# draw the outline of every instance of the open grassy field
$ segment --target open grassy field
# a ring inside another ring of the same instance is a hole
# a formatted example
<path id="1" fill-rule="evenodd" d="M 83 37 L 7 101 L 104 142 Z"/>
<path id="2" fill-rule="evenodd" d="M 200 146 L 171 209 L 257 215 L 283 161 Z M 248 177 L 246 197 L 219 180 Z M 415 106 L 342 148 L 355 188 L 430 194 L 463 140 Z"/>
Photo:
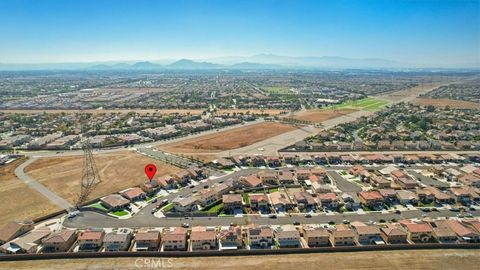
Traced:
<path id="1" fill-rule="evenodd" d="M 341 109 L 335 110 L 328 108 L 326 109 L 319 109 L 307 110 L 300 113 L 292 117 L 293 118 L 298 120 L 307 121 L 315 123 L 317 123 L 337 117 L 355 112 L 356 111 L 358 110 L 354 109 Z"/>
<path id="2" fill-rule="evenodd" d="M 94 155 L 97 167 L 102 181 L 93 192 L 90 197 L 92 199 L 125 189 L 132 186 L 139 185 L 148 180 L 145 175 L 144 170 L 145 165 L 151 163 L 157 165 L 157 172 L 156 177 L 176 172 L 181 169 L 150 158 L 132 151 L 124 151 L 106 154 Z M 63 157 L 45 158 L 40 159 L 29 165 L 26 169 L 26 173 L 33 177 L 51 190 L 72 203 L 77 199 L 80 188 L 80 182 L 82 170 L 82 156 L 67 156 Z"/>
<path id="3" fill-rule="evenodd" d="M 238 148 L 250 145 L 255 143 L 275 136 L 287 132 L 295 130 L 297 128 L 290 125 L 276 122 L 262 122 L 264 123 L 255 124 L 228 130 L 191 139 L 159 146 L 158 148 L 164 151 L 176 153 L 214 153 Z"/>
<path id="4" fill-rule="evenodd" d="M 335 109 L 353 109 L 362 110 L 375 111 L 379 110 L 389 103 L 388 102 L 384 100 L 377 99 L 368 97 L 369 98 L 365 98 L 357 100 L 353 100 L 347 101 L 341 104 L 337 105 L 334 106 Z"/>
<path id="5" fill-rule="evenodd" d="M 125 114 L 133 111 L 142 115 L 149 114 L 157 113 L 168 114 L 187 114 L 196 115 L 201 114 L 205 111 L 201 109 L 162 109 L 158 110 L 152 109 L 105 109 L 101 110 L 91 109 L 82 111 L 86 113 L 90 113 L 95 115 L 102 114 L 118 113 Z M 238 113 L 246 113 L 248 112 L 258 114 L 262 114 L 277 115 L 286 110 L 272 109 L 267 109 L 263 110 L 257 109 L 221 109 L 216 112 L 218 114 L 231 113 L 229 114 Z M 80 110 L 40 110 L 36 109 L 32 110 L 22 109 L 15 110 L 9 109 L 2 109 L 0 112 L 7 113 L 17 113 L 30 114 L 43 113 L 43 112 L 52 114 L 59 113 L 76 113 Z"/>
<path id="6" fill-rule="evenodd" d="M 0 205 L 0 227 L 13 220 L 34 219 L 56 211 L 61 210 L 42 195 L 19 180 L 14 173 L 15 168 L 27 159 L 20 159 L 0 168 L 0 198 L 2 198 L 2 202 Z"/>
<path id="7" fill-rule="evenodd" d="M 296 93 L 290 90 L 291 88 L 292 87 L 280 86 L 270 86 L 266 87 L 262 87 L 263 90 L 268 93 L 273 94 L 289 95 L 296 94 Z"/>
<path id="8" fill-rule="evenodd" d="M 396 269 L 427 269 L 442 270 L 457 269 L 461 270 L 468 269 L 477 269 L 480 262 L 480 257 L 477 250 L 406 250 L 401 251 L 359 252 L 331 253 L 295 254 L 284 255 L 216 257 L 168 258 L 110 258 L 88 259 L 37 260 L 31 261 L 0 262 L 0 268 L 5 269 L 32 270 L 55 269 L 70 269 L 74 270 L 81 269 L 99 270 L 108 269 L 160 269 L 163 262 L 164 268 L 174 269 L 243 270 L 257 269 L 262 270 L 293 269 L 346 269 L 358 270 L 383 269 L 387 270 Z"/>
<path id="9" fill-rule="evenodd" d="M 424 106 L 428 106 L 430 105 L 441 108 L 448 106 L 451 108 L 466 109 L 480 109 L 480 103 L 464 101 L 460 100 L 444 99 L 420 98 L 416 98 L 413 103 L 419 105 Z"/>

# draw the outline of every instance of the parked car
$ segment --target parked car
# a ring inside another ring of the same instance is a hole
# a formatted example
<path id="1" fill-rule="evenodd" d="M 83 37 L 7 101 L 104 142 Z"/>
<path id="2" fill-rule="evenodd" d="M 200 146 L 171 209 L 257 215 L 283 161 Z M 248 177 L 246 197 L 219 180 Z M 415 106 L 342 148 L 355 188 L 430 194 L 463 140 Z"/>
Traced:
<path id="1" fill-rule="evenodd" d="M 188 228 L 191 226 L 187 223 L 183 223 L 181 226 L 184 228 Z"/>

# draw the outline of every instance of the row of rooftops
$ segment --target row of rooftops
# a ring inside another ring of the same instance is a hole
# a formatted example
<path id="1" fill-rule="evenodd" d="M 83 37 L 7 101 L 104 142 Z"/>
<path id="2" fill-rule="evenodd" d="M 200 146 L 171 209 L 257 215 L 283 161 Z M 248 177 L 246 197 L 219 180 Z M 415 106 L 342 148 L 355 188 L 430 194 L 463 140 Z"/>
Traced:
<path id="1" fill-rule="evenodd" d="M 442 242 L 446 239 L 453 242 L 480 242 L 480 219 L 460 219 L 417 220 L 402 220 L 397 223 L 377 223 L 355 221 L 338 225 L 316 224 L 294 225 L 260 225 L 250 224 L 246 226 L 205 227 L 199 226 L 189 229 L 180 227 L 162 228 L 144 228 L 136 231 L 131 229 L 91 229 L 78 231 L 71 229 L 63 229 L 52 232 L 48 227 L 34 228 L 30 227 L 18 234 L 18 230 L 30 224 L 10 223 L 0 230 L 1 243 L 0 252 L 7 253 L 77 252 L 74 246 L 84 246 L 95 247 L 94 251 L 109 251 L 108 245 L 123 245 L 127 251 L 138 251 L 133 247 L 147 246 L 152 247 L 157 251 L 163 250 L 162 245 L 174 243 L 178 250 L 187 250 L 188 245 L 209 243 L 215 250 L 220 246 L 233 243 L 240 248 L 244 248 L 247 244 L 256 245 L 265 242 L 272 246 L 276 243 L 281 247 L 287 241 L 297 241 L 304 242 L 314 245 L 323 239 L 327 245 L 342 245 L 346 243 L 361 245 L 376 243 L 401 243 Z M 65 250 L 51 249 L 51 247 L 64 247 Z"/>
<path id="2" fill-rule="evenodd" d="M 296 165 L 294 164 L 316 162 L 320 164 L 324 164 L 328 163 L 333 164 L 345 163 L 352 164 L 384 163 L 403 162 L 407 163 L 424 162 L 431 162 L 433 163 L 469 161 L 480 160 L 480 154 L 472 153 L 468 154 L 444 153 L 437 154 L 429 153 L 406 154 L 398 153 L 387 154 L 379 153 L 357 154 L 327 152 L 325 153 L 305 153 L 283 152 L 281 156 L 264 156 L 259 154 L 253 155 L 241 155 L 231 157 L 233 163 L 239 166 L 253 165 L 254 166 L 265 166 L 267 165 L 277 167 L 281 166 L 282 163 Z"/>

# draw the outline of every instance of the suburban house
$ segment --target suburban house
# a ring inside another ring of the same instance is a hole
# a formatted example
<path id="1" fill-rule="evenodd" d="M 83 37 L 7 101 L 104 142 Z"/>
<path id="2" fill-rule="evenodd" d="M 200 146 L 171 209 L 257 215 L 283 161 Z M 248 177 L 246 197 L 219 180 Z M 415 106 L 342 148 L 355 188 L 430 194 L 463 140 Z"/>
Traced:
<path id="1" fill-rule="evenodd" d="M 294 226 L 290 225 L 283 225 L 281 226 L 275 230 L 275 237 L 277 241 L 280 248 L 296 248 L 301 247 L 300 238 L 300 234 L 299 232 Z"/>
<path id="2" fill-rule="evenodd" d="M 422 189 L 430 193 L 434 196 L 436 204 L 437 203 L 442 204 L 451 203 L 455 201 L 455 200 L 452 196 L 448 194 L 443 192 L 436 188 L 431 186 L 427 186 Z"/>
<path id="3" fill-rule="evenodd" d="M 398 200 L 396 190 L 395 190 L 391 188 L 386 188 L 384 189 L 380 189 L 378 190 L 380 194 L 381 194 L 384 199 L 384 201 L 389 202 L 393 202 Z"/>
<path id="4" fill-rule="evenodd" d="M 373 183 L 371 184 L 377 188 L 382 189 L 386 189 L 390 188 L 391 184 L 390 180 L 389 180 L 382 176 L 374 176 L 370 178 L 370 182 Z"/>
<path id="5" fill-rule="evenodd" d="M 285 163 L 288 164 L 294 165 L 298 164 L 298 156 L 294 154 L 289 154 L 287 153 L 282 155 L 283 158 Z"/>
<path id="6" fill-rule="evenodd" d="M 1 245 L 12 240 L 25 233 L 32 230 L 34 226 L 33 222 L 23 222 L 25 223 L 17 222 L 10 222 L 0 229 L 0 245 Z"/>
<path id="7" fill-rule="evenodd" d="M 407 233 L 399 226 L 395 224 L 389 224 L 385 227 L 380 228 L 380 229 L 382 233 L 382 237 L 385 243 L 394 244 L 400 244 L 407 243 Z"/>
<path id="8" fill-rule="evenodd" d="M 146 198 L 146 194 L 142 189 L 138 187 L 133 187 L 135 188 L 130 188 L 119 193 L 126 198 L 132 202 L 142 200 Z"/>
<path id="9" fill-rule="evenodd" d="M 297 180 L 305 180 L 309 179 L 309 178 L 311 174 L 310 170 L 306 169 L 298 168 L 295 171 L 295 173 Z"/>
<path id="10" fill-rule="evenodd" d="M 400 204 L 405 205 L 409 204 L 413 205 L 417 203 L 418 201 L 418 197 L 416 193 L 412 191 L 406 190 L 399 190 L 397 191 L 396 192 L 396 196 Z"/>
<path id="11" fill-rule="evenodd" d="M 302 235 L 309 247 L 314 247 L 327 246 L 329 245 L 330 233 L 325 229 L 321 227 L 315 227 L 305 226 L 303 227 L 302 228 Z"/>
<path id="12" fill-rule="evenodd" d="M 151 230 L 147 231 L 141 231 L 137 232 L 134 238 L 134 243 L 133 250 L 136 251 L 158 251 L 159 249 L 160 242 L 161 238 L 161 235 L 159 231 L 154 230 Z"/>
<path id="13" fill-rule="evenodd" d="M 116 211 L 121 210 L 129 206 L 130 202 L 129 200 L 125 198 L 118 194 L 110 194 L 100 199 L 101 204 L 111 211 Z"/>
<path id="14" fill-rule="evenodd" d="M 280 171 L 278 175 L 278 181 L 280 185 L 291 185 L 295 183 L 295 176 L 293 173 L 293 172 L 285 170 L 286 171 Z"/>
<path id="15" fill-rule="evenodd" d="M 161 237 L 162 250 L 165 251 L 185 251 L 187 248 L 187 229 L 180 227 L 175 227 L 173 228 L 164 230 Z"/>
<path id="16" fill-rule="evenodd" d="M 60 231 L 52 233 L 52 234 L 42 240 L 42 252 L 46 253 L 53 252 L 67 252 L 73 245 L 77 239 L 77 234 L 75 230 L 64 229 Z"/>
<path id="17" fill-rule="evenodd" d="M 299 209 L 301 210 L 305 210 L 310 211 L 308 210 L 313 210 L 317 207 L 318 203 L 315 197 L 313 197 L 310 193 L 302 191 L 303 192 L 295 192 L 293 195 Z"/>
<path id="18" fill-rule="evenodd" d="M 463 220 L 463 225 L 479 233 L 480 233 L 480 221 L 475 219 L 469 219 L 467 220 Z"/>
<path id="19" fill-rule="evenodd" d="M 130 230 L 126 229 L 121 229 L 120 231 L 107 233 L 104 238 L 104 250 L 107 251 L 125 251 L 129 249 L 132 238 L 132 234 Z"/>
<path id="20" fill-rule="evenodd" d="M 416 181 L 408 175 L 406 174 L 401 170 L 396 170 L 391 172 L 391 175 L 397 184 L 401 187 L 405 189 L 412 189 L 418 186 L 418 182 Z"/>
<path id="21" fill-rule="evenodd" d="M 336 194 L 332 192 L 328 193 L 326 193 L 318 194 L 318 200 L 319 200 L 322 207 L 330 209 L 334 209 L 338 208 L 339 204 L 339 202 Z"/>
<path id="22" fill-rule="evenodd" d="M 173 209 L 178 212 L 187 212 L 194 211 L 198 209 L 199 199 L 195 196 L 184 197 L 186 198 L 177 197 L 172 200 Z"/>
<path id="23" fill-rule="evenodd" d="M 247 229 L 247 237 L 251 248 L 269 248 L 273 245 L 273 241 L 274 237 L 273 234 L 273 230 L 268 226 L 257 226 L 253 224 L 251 224 Z"/>
<path id="24" fill-rule="evenodd" d="M 475 187 L 480 188 L 480 174 L 474 173 L 469 173 L 471 174 L 466 174 L 460 177 L 459 178 L 458 180 L 462 183 L 466 185 Z"/>
<path id="25" fill-rule="evenodd" d="M 438 221 L 436 223 L 438 227 L 448 227 L 462 240 L 466 242 L 469 242 L 476 243 L 480 242 L 480 233 L 468 227 L 463 225 L 463 224 L 456 220 L 450 219 L 446 220 Z"/>
<path id="26" fill-rule="evenodd" d="M 277 174 L 276 172 L 268 171 L 261 171 L 263 172 L 259 172 L 258 175 L 259 179 L 261 180 L 263 184 L 268 185 L 276 185 L 278 184 L 277 179 Z"/>
<path id="27" fill-rule="evenodd" d="M 311 182 L 311 187 L 314 192 L 319 193 L 328 193 L 332 192 L 332 187 L 330 185 L 319 183 L 321 182 Z M 317 177 L 316 175 L 315 177 Z"/>
<path id="28" fill-rule="evenodd" d="M 217 239 L 216 232 L 214 228 L 198 227 L 193 227 L 191 231 L 190 238 L 190 246 L 192 250 L 209 250 L 216 249 L 217 245 Z"/>
<path id="29" fill-rule="evenodd" d="M 103 230 L 99 231 L 93 230 L 82 231 L 78 236 L 77 240 L 78 248 L 79 246 L 78 251 L 85 252 L 98 252 L 102 246 L 104 237 L 105 234 Z"/>
<path id="30" fill-rule="evenodd" d="M 433 235 L 439 242 L 444 243 L 449 243 L 454 242 L 458 240 L 456 233 L 447 226 L 437 226 L 439 225 L 435 223 L 436 226 L 433 227 Z"/>
<path id="31" fill-rule="evenodd" d="M 222 196 L 223 208 L 226 213 L 231 213 L 242 212 L 243 206 L 243 199 L 241 194 L 225 194 Z"/>
<path id="32" fill-rule="evenodd" d="M 250 188 L 258 187 L 262 186 L 262 181 L 257 176 L 257 175 L 252 174 L 254 175 L 244 176 L 240 177 L 239 180 L 243 186 Z"/>
<path id="33" fill-rule="evenodd" d="M 190 174 L 187 170 L 181 170 L 173 174 L 173 176 L 174 180 L 183 185 L 187 184 L 190 180 L 191 175 Z"/>
<path id="34" fill-rule="evenodd" d="M 333 230 L 330 235 L 330 242 L 334 247 L 337 246 L 351 246 L 355 245 L 355 233 L 348 226 L 341 224 L 336 226 L 336 230 Z"/>
<path id="35" fill-rule="evenodd" d="M 266 165 L 264 157 L 261 155 L 255 155 L 251 157 L 251 163 L 253 167 L 259 167 L 264 166 Z"/>
<path id="36" fill-rule="evenodd" d="M 170 189 L 175 187 L 175 180 L 172 176 L 168 175 L 163 176 L 159 177 L 156 181 L 151 181 L 153 182 L 151 183 L 156 182 L 158 186 L 163 188 L 166 189 Z"/>
<path id="37" fill-rule="evenodd" d="M 32 230 L 0 246 L 0 251 L 7 253 L 13 254 L 26 253 L 28 254 L 37 253 L 37 252 L 42 240 L 50 234 L 50 230 L 48 228 L 46 229 Z"/>
<path id="38" fill-rule="evenodd" d="M 408 239 L 414 242 L 423 243 L 430 242 L 433 238 L 433 230 L 429 223 L 423 222 L 416 223 L 411 221 L 405 221 L 399 223 L 405 228 L 406 228 L 408 235 Z"/>
<path id="39" fill-rule="evenodd" d="M 357 235 L 358 242 L 363 245 L 374 244 L 384 244 L 384 242 L 382 238 L 382 234 L 380 230 L 377 226 L 373 225 L 367 225 L 361 222 L 352 222 L 351 224 L 353 228 L 353 229 Z"/>
<path id="40" fill-rule="evenodd" d="M 273 156 L 271 156 L 266 158 L 267 164 L 268 166 L 273 168 L 280 167 L 281 165 L 281 159 L 280 161 L 279 157 Z"/>
<path id="41" fill-rule="evenodd" d="M 250 204 L 250 207 L 255 210 L 257 210 L 268 211 L 269 207 L 269 200 L 267 195 L 262 193 L 249 193 L 248 196 Z"/>
<path id="42" fill-rule="evenodd" d="M 210 189 L 203 189 L 199 190 L 199 196 L 198 200 L 203 207 L 211 204 L 215 202 L 221 198 L 213 188 L 208 188 Z"/>
<path id="43" fill-rule="evenodd" d="M 286 192 L 282 190 L 281 190 L 274 192 L 270 193 L 270 196 L 271 204 L 276 210 L 277 211 L 286 211 L 287 209 L 291 209 L 295 207 L 295 203 L 292 202 Z"/>
<path id="44" fill-rule="evenodd" d="M 373 190 L 369 190 L 371 191 L 362 191 L 358 193 L 359 197 L 361 203 L 366 206 L 373 209 L 383 208 L 384 199 L 380 192 Z"/>
<path id="45" fill-rule="evenodd" d="M 219 243 L 219 248 L 220 250 L 241 249 L 243 246 L 243 237 L 242 230 L 240 226 L 231 226 L 227 228 L 220 230 L 219 235 L 218 233 Z"/>
<path id="46" fill-rule="evenodd" d="M 352 210 L 358 209 L 360 206 L 360 200 L 358 196 L 355 192 L 344 192 L 341 196 L 345 206 L 347 209 Z"/>

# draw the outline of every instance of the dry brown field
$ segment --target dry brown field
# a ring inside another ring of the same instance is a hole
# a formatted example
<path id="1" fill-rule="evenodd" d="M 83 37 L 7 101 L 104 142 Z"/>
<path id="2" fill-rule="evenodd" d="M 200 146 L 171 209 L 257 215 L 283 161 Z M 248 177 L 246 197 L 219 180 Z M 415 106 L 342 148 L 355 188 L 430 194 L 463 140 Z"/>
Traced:
<path id="1" fill-rule="evenodd" d="M 102 181 L 91 194 L 90 199 L 101 197 L 121 190 L 141 184 L 148 180 L 144 172 L 145 165 L 151 163 L 157 165 L 157 173 L 155 177 L 174 173 L 180 170 L 179 168 L 131 151 L 122 151 L 113 153 L 93 155 Z M 26 173 L 60 196 L 72 203 L 78 198 L 78 194 L 80 190 L 80 182 L 82 170 L 82 156 L 67 156 L 61 157 L 42 158 L 29 165 L 26 169 Z"/>
<path id="2" fill-rule="evenodd" d="M 40 193 L 30 187 L 15 176 L 14 172 L 15 168 L 27 159 L 19 159 L 0 168 L 0 197 L 3 201 L 0 205 L 0 227 L 11 221 L 16 220 L 34 219 L 56 211 L 60 210 L 56 205 L 52 203 Z"/>
<path id="3" fill-rule="evenodd" d="M 427 106 L 431 105 L 437 107 L 443 108 L 447 106 L 451 108 L 464 109 L 480 109 L 480 103 L 465 101 L 460 100 L 444 99 L 421 98 L 420 98 L 416 98 L 414 102 L 415 104 L 423 106 Z"/>
<path id="4" fill-rule="evenodd" d="M 457 269 L 462 270 L 477 269 L 480 262 L 480 257 L 477 250 L 402 250 L 398 251 L 358 252 L 332 253 L 292 254 L 288 255 L 213 257 L 173 258 L 110 258 L 88 259 L 37 260 L 31 261 L 0 262 L 0 268 L 5 269 L 32 270 L 45 270 L 50 269 L 55 270 L 72 269 L 106 270 L 147 269 L 181 269 L 222 270 L 226 269 L 233 270 L 249 270 L 253 269 L 264 270 L 293 269 L 311 270 L 325 269 L 362 270 L 381 269 L 379 270 L 408 269 L 444 270 Z M 152 261 L 158 263 L 156 268 Z"/>
<path id="5" fill-rule="evenodd" d="M 353 109 L 340 109 L 336 110 L 328 109 L 315 109 L 313 110 L 308 110 L 300 113 L 291 118 L 293 118 L 299 120 L 313 122 L 313 123 L 317 123 L 337 117 L 355 112 L 356 111 L 358 110 Z"/>
<path id="6" fill-rule="evenodd" d="M 215 153 L 247 146 L 255 143 L 296 129 L 296 127 L 278 122 L 262 122 L 264 123 L 255 124 L 228 130 L 195 138 L 158 146 L 158 148 L 164 151 L 176 153 L 183 153 L 187 154 L 192 153 Z"/>

